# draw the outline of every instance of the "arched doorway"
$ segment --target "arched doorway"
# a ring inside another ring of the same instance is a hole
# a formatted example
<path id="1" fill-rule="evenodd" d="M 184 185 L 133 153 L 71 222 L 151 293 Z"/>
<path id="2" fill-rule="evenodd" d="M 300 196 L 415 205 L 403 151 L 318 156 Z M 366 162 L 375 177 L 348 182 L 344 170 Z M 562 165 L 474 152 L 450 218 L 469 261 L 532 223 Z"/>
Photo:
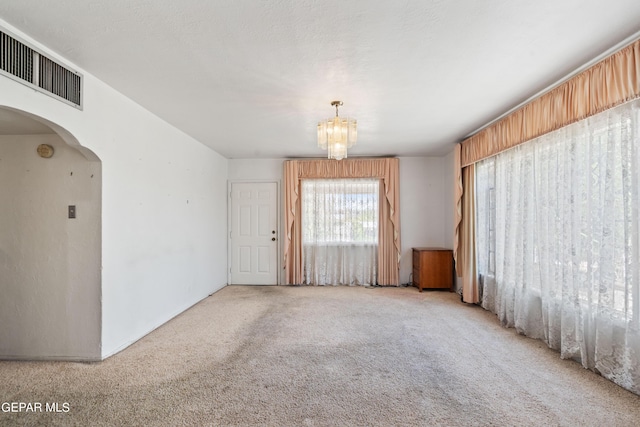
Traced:
<path id="1" fill-rule="evenodd" d="M 55 124 L 21 111 L 0 107 L 0 296 L 0 359 L 15 359 L 99 360 L 101 339 L 101 205 L 102 177 L 101 162 L 95 154 L 81 145 L 71 134 Z"/>

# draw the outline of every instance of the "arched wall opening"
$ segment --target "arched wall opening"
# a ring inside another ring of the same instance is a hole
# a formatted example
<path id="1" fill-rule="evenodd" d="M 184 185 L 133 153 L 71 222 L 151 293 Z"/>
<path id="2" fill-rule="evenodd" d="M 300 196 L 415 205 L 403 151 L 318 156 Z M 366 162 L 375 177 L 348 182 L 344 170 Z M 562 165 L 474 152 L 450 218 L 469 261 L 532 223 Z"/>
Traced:
<path id="1" fill-rule="evenodd" d="M 75 137 L 60 126 L 26 112 L 0 106 L 0 296 L 0 359 L 101 360 L 101 234 L 102 165 L 95 153 L 80 144 Z M 50 146 L 54 153 L 49 157 L 39 155 L 38 146 Z"/>

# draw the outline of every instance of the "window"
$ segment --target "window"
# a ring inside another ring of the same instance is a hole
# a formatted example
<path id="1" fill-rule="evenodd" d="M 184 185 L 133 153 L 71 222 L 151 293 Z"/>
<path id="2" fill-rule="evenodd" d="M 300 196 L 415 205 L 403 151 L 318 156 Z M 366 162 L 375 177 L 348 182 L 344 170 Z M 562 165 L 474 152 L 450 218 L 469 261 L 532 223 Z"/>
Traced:
<path id="1" fill-rule="evenodd" d="M 304 277 L 307 284 L 374 284 L 376 280 L 377 264 L 379 201 L 379 181 L 375 179 L 306 179 L 302 181 L 302 224 Z"/>
<path id="2" fill-rule="evenodd" d="M 303 211 L 303 243 L 355 243 L 378 244 L 378 201 L 379 185 L 378 180 L 366 179 L 330 179 L 326 180 L 302 180 Z"/>
<path id="3" fill-rule="evenodd" d="M 476 216 L 478 272 L 483 279 L 483 306 L 496 313 L 504 325 L 517 328 L 521 333 L 545 340 L 551 347 L 561 351 L 562 357 L 581 360 L 585 367 L 600 371 L 602 375 L 631 390 L 640 390 L 633 373 L 640 372 L 640 361 L 628 355 L 640 353 L 640 168 L 640 100 L 635 100 L 530 141 L 476 164 Z"/>

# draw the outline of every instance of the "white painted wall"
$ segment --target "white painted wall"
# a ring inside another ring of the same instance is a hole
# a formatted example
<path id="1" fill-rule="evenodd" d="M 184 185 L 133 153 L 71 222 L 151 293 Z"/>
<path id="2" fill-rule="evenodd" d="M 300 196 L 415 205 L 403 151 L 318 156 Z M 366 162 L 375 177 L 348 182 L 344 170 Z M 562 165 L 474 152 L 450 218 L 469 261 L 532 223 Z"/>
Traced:
<path id="1" fill-rule="evenodd" d="M 452 222 L 448 216 L 450 208 L 448 200 L 450 189 L 447 185 L 447 178 L 453 168 L 447 158 L 431 157 L 401 157 L 400 163 L 401 242 L 402 250 L 400 277 L 401 283 L 408 283 L 412 269 L 411 248 L 421 246 L 434 246 L 451 248 L 451 240 L 447 221 Z M 229 180 L 267 180 L 274 179 L 282 180 L 284 159 L 238 159 L 229 161 Z"/>
<path id="2" fill-rule="evenodd" d="M 442 158 L 443 170 L 443 181 L 444 197 L 443 201 L 444 217 L 444 223 L 445 241 L 444 246 L 448 248 L 453 248 L 454 230 L 453 226 L 454 216 L 455 175 L 454 172 L 454 153 L 452 148 L 451 152 Z"/>
<path id="3" fill-rule="evenodd" d="M 445 195 L 448 190 L 444 186 L 444 172 L 446 167 L 442 157 L 402 157 L 400 161 L 400 187 L 402 256 L 401 261 L 400 276 L 401 284 L 409 283 L 412 270 L 412 247 L 451 247 L 449 243 L 445 238 Z"/>
<path id="4" fill-rule="evenodd" d="M 455 164 L 453 147 L 451 152 L 442 158 L 443 162 L 443 179 L 444 197 L 443 201 L 444 217 L 444 226 L 445 238 L 444 247 L 449 248 L 453 248 L 454 236 L 454 213 L 455 207 L 454 202 L 455 190 L 455 172 L 454 168 Z M 457 277 L 453 276 L 456 281 L 455 286 L 457 291 L 459 291 L 461 285 Z"/>
<path id="5" fill-rule="evenodd" d="M 179 313 L 225 285 L 227 264 L 226 211 L 227 160 L 202 144 L 152 114 L 85 71 L 78 70 L 84 74 L 84 110 L 80 111 L 7 78 L 0 78 L 0 105 L 28 112 L 60 126 L 84 146 L 93 151 L 102 161 L 102 309 L 101 358 L 124 348 Z M 68 66 L 74 66 L 1 20 L 0 25 Z"/>
<path id="6" fill-rule="evenodd" d="M 0 265 L 0 358 L 100 359 L 100 300 L 100 264 L 101 166 L 99 162 L 91 162 L 55 135 L 0 136 Z M 36 149 L 39 144 L 50 144 L 55 150 L 53 157 L 45 159 L 38 156 Z M 68 219 L 68 205 L 76 205 L 77 219 Z"/>
<path id="7" fill-rule="evenodd" d="M 283 163 L 286 159 L 230 159 L 228 162 L 228 178 L 230 181 L 237 180 L 272 180 L 283 181 Z"/>

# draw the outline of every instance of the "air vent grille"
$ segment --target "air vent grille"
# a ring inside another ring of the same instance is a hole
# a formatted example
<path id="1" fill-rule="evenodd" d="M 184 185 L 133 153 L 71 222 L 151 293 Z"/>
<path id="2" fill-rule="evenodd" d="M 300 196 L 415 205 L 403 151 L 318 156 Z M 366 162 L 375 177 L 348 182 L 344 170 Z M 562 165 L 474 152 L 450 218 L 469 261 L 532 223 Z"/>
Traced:
<path id="1" fill-rule="evenodd" d="M 81 94 L 80 85 L 81 81 L 80 76 L 63 67 L 51 60 L 39 54 L 39 87 L 63 98 L 77 105 L 80 105 Z"/>
<path id="2" fill-rule="evenodd" d="M 4 33 L 0 32 L 0 69 L 1 69 L 21 79 L 31 82 L 33 79 L 33 62 L 34 50 L 9 36 Z"/>
<path id="3" fill-rule="evenodd" d="M 42 92 L 46 93 L 77 107 L 81 107 L 82 97 L 82 76 L 68 69 L 0 30 L 0 73 L 26 84 Z"/>

